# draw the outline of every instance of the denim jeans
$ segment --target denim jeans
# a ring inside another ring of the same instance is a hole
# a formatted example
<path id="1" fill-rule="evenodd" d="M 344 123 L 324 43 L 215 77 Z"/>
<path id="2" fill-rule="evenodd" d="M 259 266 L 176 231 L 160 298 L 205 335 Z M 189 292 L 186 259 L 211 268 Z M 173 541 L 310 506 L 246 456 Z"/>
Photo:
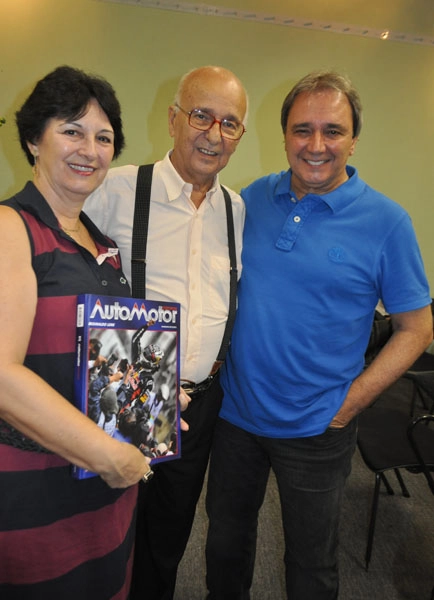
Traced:
<path id="1" fill-rule="evenodd" d="M 337 600 L 339 587 L 337 557 L 339 519 L 344 486 L 351 469 L 351 460 L 355 449 L 357 424 L 355 420 L 342 429 L 327 429 L 323 434 L 306 438 L 288 439 L 275 439 L 253 435 L 219 418 L 215 432 L 210 465 L 206 504 L 209 521 L 209 527 L 206 550 L 207 568 L 207 584 L 211 600 L 248 600 L 253 577 L 256 548 L 258 513 L 264 499 L 270 468 L 275 472 L 280 497 L 285 544 L 285 564 L 287 596 L 289 600 Z"/>

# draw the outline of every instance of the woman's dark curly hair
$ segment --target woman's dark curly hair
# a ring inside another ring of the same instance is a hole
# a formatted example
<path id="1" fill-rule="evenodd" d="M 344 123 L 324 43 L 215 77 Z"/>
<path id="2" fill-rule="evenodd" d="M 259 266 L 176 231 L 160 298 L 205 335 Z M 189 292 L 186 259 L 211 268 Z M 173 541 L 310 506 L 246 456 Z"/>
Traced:
<path id="1" fill-rule="evenodd" d="M 96 100 L 106 115 L 114 131 L 114 159 L 119 156 L 125 144 L 125 140 L 122 128 L 121 109 L 113 87 L 104 79 L 98 76 L 88 74 L 78 69 L 68 66 L 60 66 L 40 80 L 21 108 L 16 113 L 16 122 L 18 129 L 21 146 L 26 155 L 28 162 L 33 165 L 33 157 L 26 143 L 37 143 L 41 138 L 49 120 L 53 118 L 74 121 L 84 116 L 92 99 Z"/>

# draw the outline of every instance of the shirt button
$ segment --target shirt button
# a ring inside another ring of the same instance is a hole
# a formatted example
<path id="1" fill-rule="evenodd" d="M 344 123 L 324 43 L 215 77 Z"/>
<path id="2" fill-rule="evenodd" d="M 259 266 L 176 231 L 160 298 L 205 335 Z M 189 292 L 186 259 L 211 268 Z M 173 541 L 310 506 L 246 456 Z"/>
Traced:
<path id="1" fill-rule="evenodd" d="M 103 286 L 107 286 L 108 284 L 109 283 L 105 280 L 102 280 L 101 283 Z"/>
<path id="2" fill-rule="evenodd" d="M 295 216 L 293 220 L 294 220 L 295 223 L 299 223 L 301 220 L 300 216 Z"/>

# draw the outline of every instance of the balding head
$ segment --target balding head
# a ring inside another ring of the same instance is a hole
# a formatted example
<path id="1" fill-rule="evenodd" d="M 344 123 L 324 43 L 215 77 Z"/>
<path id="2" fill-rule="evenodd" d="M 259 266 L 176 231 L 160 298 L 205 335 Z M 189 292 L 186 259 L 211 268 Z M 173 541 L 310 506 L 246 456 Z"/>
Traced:
<path id="1" fill-rule="evenodd" d="M 212 187 L 216 175 L 225 167 L 238 144 L 244 130 L 242 126 L 246 122 L 247 106 L 247 94 L 239 78 L 229 70 L 218 66 L 205 66 L 193 70 L 184 75 L 180 81 L 173 105 L 169 107 L 169 132 L 175 141 L 171 157 L 172 164 L 184 181 L 193 185 L 194 190 L 201 190 L 199 198 L 203 198 L 203 194 Z M 191 114 L 200 118 L 190 121 Z M 231 135 L 234 130 L 235 136 Z"/>
<path id="2" fill-rule="evenodd" d="M 186 99 L 198 89 L 214 85 L 222 86 L 226 91 L 230 95 L 238 96 L 237 102 L 240 102 L 240 108 L 243 112 L 243 117 L 240 121 L 246 126 L 248 107 L 248 99 L 246 91 L 240 79 L 231 71 L 223 67 L 210 65 L 196 68 L 184 74 L 179 83 L 175 98 L 174 103 L 183 106 L 183 99 Z"/>

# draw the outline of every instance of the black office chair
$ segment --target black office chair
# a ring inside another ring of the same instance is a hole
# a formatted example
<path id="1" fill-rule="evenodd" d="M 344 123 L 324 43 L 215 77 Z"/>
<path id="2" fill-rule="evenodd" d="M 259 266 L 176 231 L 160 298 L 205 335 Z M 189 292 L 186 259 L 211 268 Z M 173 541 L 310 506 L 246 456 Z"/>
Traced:
<path id="1" fill-rule="evenodd" d="M 413 385 L 413 392 L 411 406 L 411 414 L 415 415 L 418 406 L 426 412 L 431 412 L 434 395 L 434 355 L 427 352 L 424 352 L 403 376 L 406 379 L 411 381 Z"/>
<path id="2" fill-rule="evenodd" d="M 407 434 L 407 428 L 412 417 L 421 411 L 434 413 L 434 355 L 424 352 L 401 378 L 411 381 L 413 386 L 410 401 L 400 405 L 392 399 L 386 402 L 381 395 L 374 404 L 359 416 L 358 445 L 362 457 L 365 463 L 375 474 L 375 481 L 365 558 L 365 567 L 367 571 L 371 558 L 381 482 L 389 495 L 395 494 L 385 474 L 392 469 L 397 479 L 404 497 L 410 496 L 403 479 L 400 470 L 404 468 L 414 473 L 420 473 L 422 468 Z M 369 343 L 365 357 L 367 366 L 373 360 L 392 334 L 391 321 L 376 313 Z M 425 456 L 430 468 L 434 462 L 434 430 L 424 428 L 422 445 L 424 450 L 426 444 L 428 452 Z M 434 317 L 434 298 L 431 306 Z"/>
<path id="3" fill-rule="evenodd" d="M 434 414 L 429 414 L 427 415 L 422 415 L 413 419 L 408 427 L 407 433 L 410 444 L 419 462 L 421 470 L 425 477 L 432 493 L 434 496 L 434 479 L 432 471 L 428 464 L 424 449 L 421 445 L 419 435 L 421 427 L 430 425 L 434 420 Z M 431 593 L 431 600 L 434 600 L 434 586 Z"/>
<path id="4" fill-rule="evenodd" d="M 394 471 L 404 496 L 409 497 L 409 493 L 402 478 L 400 470 L 405 468 L 410 473 L 419 473 L 423 470 L 419 459 L 407 434 L 408 427 L 413 421 L 408 412 L 397 407 L 395 408 L 392 403 L 383 404 L 381 398 L 359 416 L 358 437 L 357 443 L 363 460 L 367 466 L 375 475 L 375 483 L 372 502 L 365 557 L 365 568 L 368 569 L 371 558 L 381 483 L 383 482 L 389 495 L 393 495 L 393 490 L 385 476 L 386 471 Z M 427 469 L 434 468 L 434 428 L 428 427 L 418 427 L 417 434 L 417 442 L 426 465 Z"/>

